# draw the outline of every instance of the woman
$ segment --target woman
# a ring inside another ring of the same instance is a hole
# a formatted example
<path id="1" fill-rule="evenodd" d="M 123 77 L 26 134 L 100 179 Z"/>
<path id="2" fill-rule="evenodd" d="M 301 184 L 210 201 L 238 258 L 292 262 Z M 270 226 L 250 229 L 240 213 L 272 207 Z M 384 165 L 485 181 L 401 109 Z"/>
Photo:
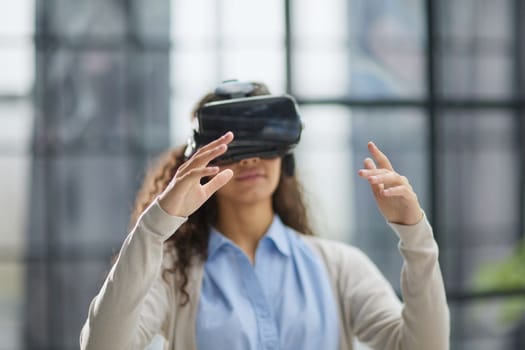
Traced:
<path id="1" fill-rule="evenodd" d="M 170 152 L 143 185 L 132 220 L 134 225 L 100 291 L 91 304 L 87 321 L 82 330 L 80 342 L 82 349 L 143 349 L 155 334 L 163 334 L 167 349 L 351 349 L 354 336 L 376 349 L 448 349 L 449 318 L 442 278 L 437 258 L 438 250 L 429 224 L 407 179 L 395 172 L 387 157 L 371 142 L 367 145 L 373 159 L 367 158 L 358 174 L 369 182 L 380 211 L 401 240 L 399 247 L 404 260 L 402 275 L 403 305 L 399 301 L 391 287 L 371 261 L 356 248 L 314 237 L 309 225 L 299 185 L 294 175 L 283 171 L 283 157 L 249 157 L 233 163 L 217 166 L 209 163 L 226 152 L 235 135 L 229 131 L 220 138 L 199 148 L 186 161 L 183 147 Z M 268 95 L 268 91 L 264 85 L 257 84 L 244 96 Z M 224 98 L 215 94 L 207 94 L 196 108 L 196 113 L 208 102 Z"/>

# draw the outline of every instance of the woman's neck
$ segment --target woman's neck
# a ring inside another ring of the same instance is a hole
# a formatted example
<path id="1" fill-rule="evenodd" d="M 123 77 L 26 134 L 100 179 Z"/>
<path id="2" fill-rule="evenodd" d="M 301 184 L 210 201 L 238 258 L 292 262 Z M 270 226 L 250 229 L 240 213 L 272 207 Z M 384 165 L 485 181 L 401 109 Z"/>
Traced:
<path id="1" fill-rule="evenodd" d="M 216 224 L 216 228 L 241 248 L 246 254 L 252 263 L 254 263 L 255 253 L 258 243 L 270 226 L 273 220 L 274 213 L 272 207 L 271 200 L 248 205 L 247 204 L 237 205 L 230 203 L 220 203 L 218 206 L 218 219 Z"/>

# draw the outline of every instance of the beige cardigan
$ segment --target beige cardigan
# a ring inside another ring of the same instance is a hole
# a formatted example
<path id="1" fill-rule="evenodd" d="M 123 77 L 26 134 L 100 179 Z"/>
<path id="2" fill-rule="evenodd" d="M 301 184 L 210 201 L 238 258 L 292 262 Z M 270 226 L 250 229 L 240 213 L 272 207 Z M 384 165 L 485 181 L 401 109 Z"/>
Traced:
<path id="1" fill-rule="evenodd" d="M 413 226 L 390 225 L 400 238 L 399 248 L 404 259 L 401 277 L 404 304 L 401 304 L 390 285 L 371 261 L 358 249 L 344 244 L 315 237 L 300 235 L 325 263 L 339 308 L 340 340 L 340 350 L 351 350 L 354 336 L 374 349 L 439 350 L 449 349 L 449 316 L 444 287 L 438 261 L 438 249 L 428 222 L 425 218 Z M 80 334 L 81 349 L 143 349 L 156 334 L 162 334 L 167 340 L 165 348 L 172 350 L 196 350 L 195 326 L 200 287 L 203 273 L 203 262 L 196 263 L 192 266 L 188 288 L 191 297 L 190 302 L 183 307 L 179 306 L 181 294 L 175 286 L 173 273 L 167 283 L 161 276 L 161 271 L 173 261 L 171 254 L 164 254 L 164 242 L 186 219 L 170 216 L 155 201 L 142 215 L 124 242 L 116 262 L 107 277 L 100 291 L 91 303 L 87 320 Z"/>

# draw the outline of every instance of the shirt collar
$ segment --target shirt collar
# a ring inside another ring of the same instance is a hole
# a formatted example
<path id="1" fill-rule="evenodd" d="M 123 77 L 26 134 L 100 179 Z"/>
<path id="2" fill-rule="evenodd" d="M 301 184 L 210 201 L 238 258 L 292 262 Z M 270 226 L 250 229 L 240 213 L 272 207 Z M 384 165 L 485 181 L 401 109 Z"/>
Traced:
<path id="1" fill-rule="evenodd" d="M 275 246 L 280 253 L 288 257 L 291 253 L 290 246 L 287 236 L 287 228 L 282 222 L 278 215 L 274 215 L 274 218 L 270 226 L 262 239 L 269 239 Z M 222 246 L 228 245 L 236 247 L 235 243 L 218 231 L 215 227 L 211 227 L 208 245 L 208 258 L 211 258 Z"/>
<path id="2" fill-rule="evenodd" d="M 210 258 L 222 247 L 226 245 L 230 245 L 234 246 L 234 243 L 217 230 L 216 228 L 212 226 L 210 230 L 210 235 L 208 245 L 208 258 Z"/>
<path id="3" fill-rule="evenodd" d="M 268 238 L 274 243 L 277 248 L 283 255 L 288 256 L 291 254 L 290 246 L 289 242 L 287 238 L 287 229 L 281 220 L 278 215 L 274 215 L 274 218 L 268 230 L 263 238 Z"/>

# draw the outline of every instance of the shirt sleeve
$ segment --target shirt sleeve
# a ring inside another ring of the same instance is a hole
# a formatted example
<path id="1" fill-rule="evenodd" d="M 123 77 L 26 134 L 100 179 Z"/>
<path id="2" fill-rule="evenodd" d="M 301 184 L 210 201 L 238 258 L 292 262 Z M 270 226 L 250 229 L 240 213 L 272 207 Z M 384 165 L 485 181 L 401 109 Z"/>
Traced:
<path id="1" fill-rule="evenodd" d="M 168 286 L 161 276 L 164 245 L 164 241 L 168 238 L 185 222 L 186 218 L 171 216 L 165 212 L 155 200 L 142 214 L 133 230 L 129 233 L 122 246 L 117 259 L 104 282 L 98 294 L 90 304 L 87 320 L 82 329 L 80 337 L 80 345 L 82 350 L 93 349 L 143 349 L 151 340 L 154 335 L 159 333 L 167 319 L 167 314 L 169 310 L 169 291 Z"/>
<path id="2" fill-rule="evenodd" d="M 346 266 L 353 275 L 344 292 L 349 301 L 348 308 L 350 312 L 352 329 L 358 339 L 375 349 L 408 350 L 424 349 L 429 350 L 444 350 L 449 348 L 449 314 L 443 281 L 438 261 L 438 248 L 433 236 L 431 227 L 425 216 L 418 224 L 408 226 L 389 224 L 400 238 L 399 248 L 404 260 L 401 275 L 401 282 L 403 305 L 398 299 L 390 285 L 372 262 L 360 251 L 354 255 L 352 266 Z"/>

